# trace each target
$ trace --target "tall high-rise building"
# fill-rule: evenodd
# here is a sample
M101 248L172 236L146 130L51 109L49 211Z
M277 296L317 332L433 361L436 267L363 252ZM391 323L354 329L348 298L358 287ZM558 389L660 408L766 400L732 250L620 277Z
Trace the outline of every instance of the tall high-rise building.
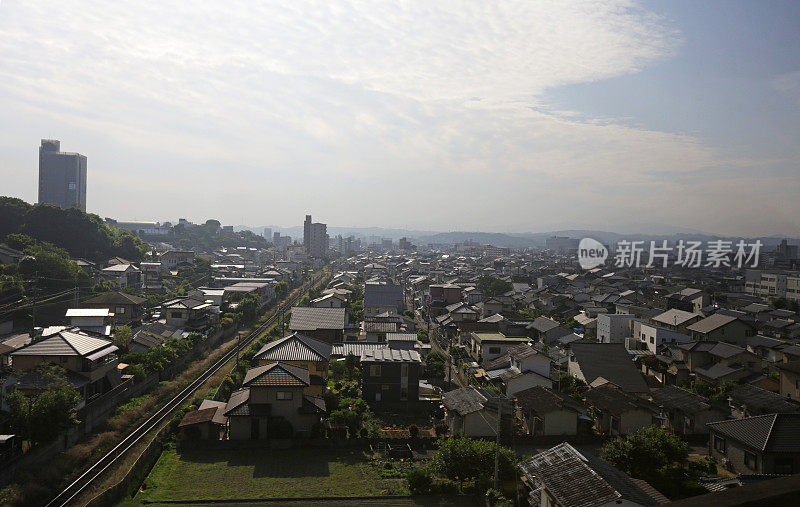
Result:
M305 247L307 253L310 253L311 228L312 223L312 219L311 215L305 215L304 228L303 244Z
M273 232L271 228L264 228L262 236L268 240L269 242L272 238L272 234Z
M311 215L306 215L304 223L304 244L306 253L313 257L322 258L326 258L328 249L329 241L327 233L327 225L323 223L312 223Z
M66 208L75 206L84 211L86 207L87 158L77 153L66 153L60 151L60 141L42 139L39 151L39 179L38 204L52 204Z

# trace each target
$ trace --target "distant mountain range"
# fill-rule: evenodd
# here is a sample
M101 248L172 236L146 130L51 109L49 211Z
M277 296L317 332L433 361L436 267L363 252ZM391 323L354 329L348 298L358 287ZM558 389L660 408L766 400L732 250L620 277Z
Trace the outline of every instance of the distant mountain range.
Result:
M378 238L391 239L396 242L402 236L419 245L436 244L451 245L467 241L501 247L516 248L544 248L547 238L555 236L579 239L589 237L606 244L614 244L622 240L653 241L666 240L672 244L681 239L687 240L708 241L719 239L733 240L744 239L752 240L758 239L767 247L774 247L785 237L779 236L748 238L714 235L691 229L672 227L659 224L633 224L619 228L622 232L613 232L591 229L571 229L532 233L468 232L464 231L442 232L375 227L352 227L328 226L328 233L332 238L340 234L344 237L353 236L363 239ZM285 227L275 226L265 226L255 227L238 225L235 230L249 230L262 235L265 227L302 241L303 231L302 226ZM791 245L800 243L797 238L788 238ZM648 233L634 232L638 230L648 230Z

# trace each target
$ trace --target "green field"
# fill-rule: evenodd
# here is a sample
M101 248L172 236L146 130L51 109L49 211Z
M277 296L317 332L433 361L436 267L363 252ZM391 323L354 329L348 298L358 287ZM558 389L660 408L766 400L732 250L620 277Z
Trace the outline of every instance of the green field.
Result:
M409 494L399 468L394 472L367 462L361 452L353 450L305 449L272 450L266 449L218 450L179 450L167 448L145 482L145 489L136 496L133 503L148 501L227 499L292 497L347 496L376 496L390 494Z

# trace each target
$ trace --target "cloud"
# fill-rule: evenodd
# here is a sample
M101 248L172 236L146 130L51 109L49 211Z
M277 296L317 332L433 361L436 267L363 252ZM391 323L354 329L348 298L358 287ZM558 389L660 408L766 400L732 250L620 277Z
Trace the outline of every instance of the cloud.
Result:
M35 139L57 132L66 148L88 154L90 170L89 206L120 218L164 218L195 213L198 220L213 216L233 222L295 223L308 207L330 223L455 228L489 227L526 229L555 220L547 215L567 202L575 219L592 205L610 218L621 214L606 203L626 201L619 189L659 184L658 191L674 197L686 186L663 175L695 175L700 180L704 171L723 171L736 161L694 137L625 126L612 118L592 119L577 111L551 111L541 97L547 89L639 72L674 55L684 43L679 32L666 20L629 1L382 2L329 0L285 2L65 1L61 2L7 1L0 4L0 107L25 120L24 129L9 115L0 118L0 129L9 136L0 146L3 153L22 149L28 154L5 157L35 167ZM453 212L439 210L433 203L458 201ZM137 191L119 193L121 181ZM677 214L661 211L663 221Z

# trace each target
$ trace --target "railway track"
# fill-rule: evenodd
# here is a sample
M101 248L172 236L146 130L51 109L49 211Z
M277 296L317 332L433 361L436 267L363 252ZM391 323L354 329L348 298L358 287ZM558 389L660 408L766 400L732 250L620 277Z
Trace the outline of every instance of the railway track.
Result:
M226 364L236 357L237 351L247 347L281 317L281 314L293 306L312 287L326 274L320 273L307 283L303 289L277 307L270 318L249 333L246 337L242 338L239 346L233 347L188 385L130 433L54 497L46 506L63 506L68 505L95 482L100 476L120 459L147 434L157 427L177 409L192 397L195 391Z

